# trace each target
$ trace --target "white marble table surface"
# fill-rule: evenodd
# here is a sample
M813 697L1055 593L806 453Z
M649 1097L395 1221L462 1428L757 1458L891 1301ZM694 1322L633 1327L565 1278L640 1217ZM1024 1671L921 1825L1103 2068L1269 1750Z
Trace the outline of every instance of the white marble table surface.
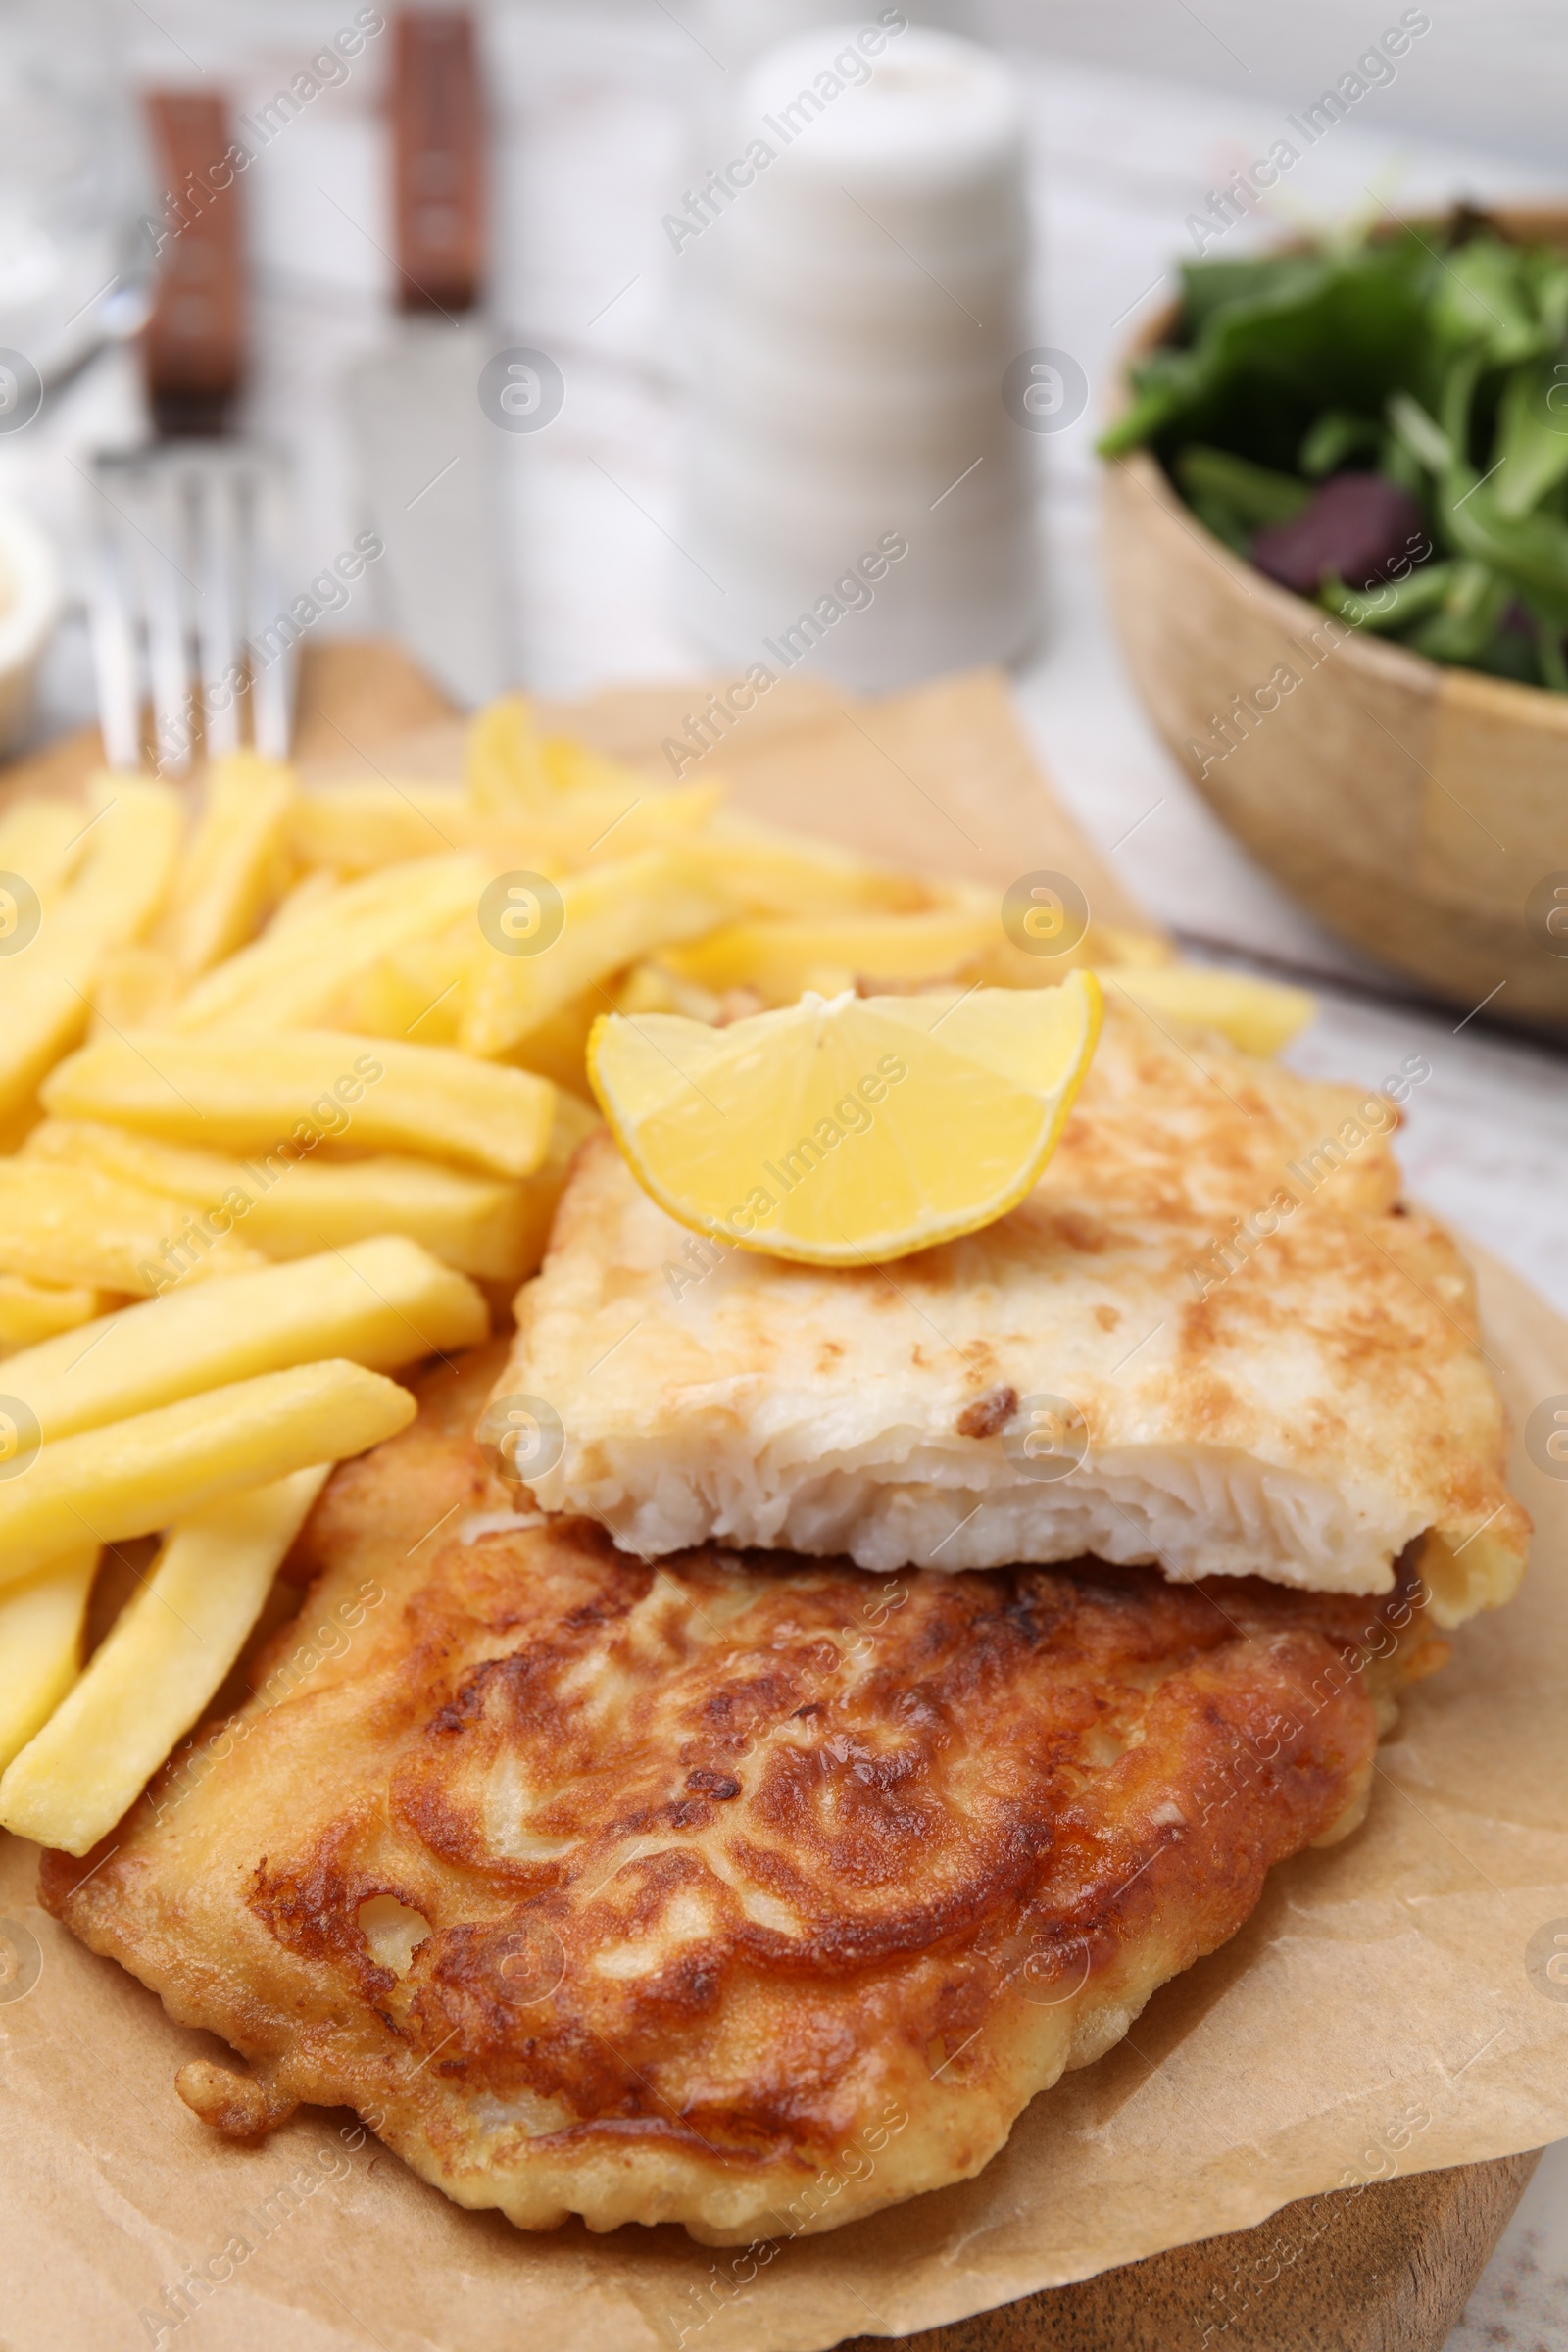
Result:
M1078 357L1096 393L1084 421L1048 443L1041 503L1051 608L1043 643L1016 680L1023 716L1057 787L1147 906L1183 935L1320 975L1321 1012L1289 1056L1301 1069L1374 1083L1406 1053L1426 1054L1434 1074L1412 1099L1401 1149L1417 1195L1505 1259L1568 1313L1568 1055L1420 1004L1298 912L1227 837L1159 745L1133 699L1107 622L1096 555L1095 423L1116 353L1143 308L1158 300L1186 217L1226 174L1276 137L1289 100L1243 99L1037 56L1022 59L1035 129L1038 337ZM624 678L691 675L704 661L674 619L682 346L677 260L658 225L703 156L701 123L723 84L700 0L616 7L500 6L486 25L497 130L495 341L541 345L564 370L569 398L550 432L507 443L505 492L509 549L507 633L520 682L569 694ZM384 143L377 112L384 39L271 144L247 176L257 294L252 427L292 451L301 485L297 568L302 585L353 536L352 430L337 389L346 361L381 335L391 275ZM124 0L125 40L136 78L227 88L242 108L267 99L353 13L345 0ZM1504 154L1418 145L1380 130L1374 95L1293 172L1280 223L1383 202L1560 192ZM1568 2142L1548 2154L1449 2351L1568 2346ZM36 432L0 444L0 494L21 497L74 548L80 531L81 483L72 458L141 429L132 369L114 354L82 377ZM49 672L46 722L59 725L90 707L80 627L66 630ZM348 630L376 625L373 585L339 619Z

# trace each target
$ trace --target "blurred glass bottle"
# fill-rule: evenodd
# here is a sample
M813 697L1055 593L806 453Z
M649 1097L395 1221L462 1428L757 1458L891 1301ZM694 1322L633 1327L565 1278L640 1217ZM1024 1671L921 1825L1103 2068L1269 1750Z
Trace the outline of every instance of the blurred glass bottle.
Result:
M141 120L120 56L112 18L101 0L0 0L0 348L22 355L45 385L62 381L106 341L134 332L148 315L154 274L154 241L147 224L155 198Z

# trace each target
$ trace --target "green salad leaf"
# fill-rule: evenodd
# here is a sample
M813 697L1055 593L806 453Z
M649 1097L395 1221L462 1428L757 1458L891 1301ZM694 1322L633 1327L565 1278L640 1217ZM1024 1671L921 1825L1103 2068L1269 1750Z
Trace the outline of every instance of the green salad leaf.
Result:
M1568 363L1544 356L1511 371L1499 404L1494 458L1497 469L1495 496L1499 513L1513 519L1531 513L1568 476Z
M1298 563L1305 529L1311 550L1304 578L1317 567L1323 532L1368 492L1344 484L1339 507L1310 507L1321 487L1346 472L1380 475L1415 502L1427 523L1422 561L1356 569L1350 582L1326 565L1318 600L1351 625L1396 639L1440 662L1467 664L1564 693L1568 679L1568 252L1513 243L1467 208L1450 220L1369 236L1345 233L1284 252L1186 262L1174 335L1132 367L1130 402L1100 443L1107 458L1147 445L1161 459L1199 520L1238 554L1250 555L1257 532L1291 524Z

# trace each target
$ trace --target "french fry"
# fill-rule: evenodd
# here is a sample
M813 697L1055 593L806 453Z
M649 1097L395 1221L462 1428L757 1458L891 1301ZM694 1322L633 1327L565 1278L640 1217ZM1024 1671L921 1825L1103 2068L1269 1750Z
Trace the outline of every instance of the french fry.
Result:
M1072 968L1098 963L1097 953L1104 945L1097 930L1051 956L1032 954L1005 935L998 919L989 942L963 969L964 982L1017 989L1054 988Z
M539 762L550 785L562 793L592 791L637 794L647 789L646 781L637 770L571 738L546 738L539 744Z
M564 1173L571 1158L583 1141L605 1123L595 1104L591 1105L569 1095L560 1094L557 1102L557 1116L552 1131L547 1158L540 1171L541 1175L558 1169Z
M364 1034L411 1038L421 1044L455 1044L459 1032L461 985L477 939L472 908L465 920L430 938L409 941L360 974L341 999L343 1022Z
M939 894L920 878L880 867L833 845L734 812L721 812L689 844L690 858L711 883L748 914L801 918L870 910L916 912L940 903Z
M638 771L570 738L541 738L533 709L526 696L516 694L499 699L476 713L470 724L466 751L466 803L470 815L491 822L530 821L577 793L617 800L620 806L651 789ZM411 797L420 801L428 786L415 789Z
M45 1118L30 1130L15 1157L20 1166L38 1161L88 1169L146 1191L163 1194L191 1205L220 1201L228 1185L241 1180L241 1162L219 1154L167 1143L105 1123Z
M181 798L172 787L158 781L105 771L89 784L85 804L90 821L85 825L84 856L62 902L62 913L71 915L77 930L98 928L110 945L143 937L164 903L178 852L184 820Z
M220 1278L266 1264L260 1253L231 1236L217 1237L202 1248L190 1248L185 1230L190 1214L183 1200L149 1191L86 1167L56 1167L22 1157L0 1158L0 1269L34 1283L148 1296L165 1280ZM188 1252L183 1263L168 1256L184 1243Z
M532 706L524 696L515 693L489 704L476 713L468 728L466 759L466 780L468 803L475 812L489 816L524 816L554 799L556 789L546 768Z
M35 892L44 907L52 904L83 858L87 845L86 820L75 804L57 798L27 795L11 802L0 815L0 875L17 876Z
M471 1347L488 1336L488 1311L472 1283L401 1235L392 1234L235 1278L230 1285L172 1289L10 1356L3 1367L4 1391L29 1412L47 1443L144 1414L206 1392L325 1359L346 1359L374 1372L391 1371L428 1355Z
M0 1486L0 1586L8 1585L62 1555L81 1540L84 1526L103 1543L118 1543L172 1526L217 1500L321 1461L356 1455L406 1427L417 1408L410 1393L378 1374L337 1358L239 1381L108 1425L44 1441Z
M551 1214L561 1184L549 1188L562 1131L577 1141L594 1116L574 1097L560 1096L548 1153L536 1175L516 1181L478 1175L409 1157L381 1156L340 1163L300 1161L282 1181L243 1162L103 1124L46 1120L28 1136L21 1157L88 1167L175 1196L198 1210L228 1202L248 1244L274 1259L289 1259L384 1235L400 1235L425 1249L442 1263L485 1280L521 1280L538 1223L537 1194L549 1193ZM0 1289L0 1335L4 1330L4 1292ZM351 1347L333 1347L328 1352L356 1354Z
M97 779L88 793L88 816L77 821L84 838L82 862L28 945L0 961L0 1122L24 1112L50 1065L74 1045L85 1029L93 981L107 953L141 936L159 909L177 852L181 817L178 795L162 783L114 775Z
M145 943L132 943L107 951L94 977L91 993L92 1032L165 1026L172 1016L185 985L175 960L168 951Z
M708 784L666 788L645 780L628 788L582 785L528 809L490 814L477 811L460 794L424 782L353 784L302 794L289 817L289 849L300 863L351 876L425 858L445 849L472 849L485 853L495 866L554 873L692 838L710 820L721 800L721 786Z
M476 950L466 985L460 1038L466 1052L490 1057L509 1052L571 1000L626 964L710 930L729 913L728 904L676 852L651 851L566 878L559 887L564 918L559 937L539 954L508 955L485 940Z
M524 1067L552 1081L559 1089L586 1103L593 1100L586 1062L587 1040L597 1016L611 1007L611 1000L596 987L566 1002L526 1034L503 1058L514 1066Z
M1097 918L1079 939L1050 955L1030 953L997 925L990 943L964 971L964 979L986 985L1027 989L1057 986L1071 968L1082 967L1118 974L1169 965L1175 953L1167 940L1155 932L1140 932L1101 923ZM986 900L994 910L998 907L996 893L986 893Z
M559 793L637 793L648 788L637 768L569 736L540 736L534 708L524 694L510 694L478 714L467 733L467 798L486 810L547 804Z
M656 960L645 960L616 976L608 987L612 1009L628 1016L649 1013L682 1013L685 1017L717 1021L720 999L696 988L695 984L679 981Z
M362 874L391 864L420 859L473 844L483 830L463 793L453 788L412 779L405 781L367 781L302 791L290 807L285 837L291 857L304 867L328 867L343 875Z
M586 786L561 796L551 808L530 818L525 828L492 829L485 839L501 864L558 871L620 861L645 849L686 848L697 839L720 803L722 786L711 784L668 788L643 781L640 790L634 787L608 791Z
M268 932L195 983L171 1023L180 1033L327 1026L358 975L410 939L442 931L463 914L472 917L489 873L485 861L469 852L407 863L345 885L306 912L294 912L282 932Z
M713 817L723 800L723 784L713 782L670 787L569 739L556 738L540 745L540 760L555 793L529 808L525 819L508 819L489 836L501 847L509 840L538 848L567 867L622 859L643 849L689 843Z
M960 906L905 914L875 912L802 920L759 920L730 924L687 946L662 950L661 959L675 973L716 993L739 986L756 989L769 1005L793 1004L808 986L849 985L856 977L887 982L934 979L957 972L992 943L1001 928L996 905L992 902L985 912Z
M18 1274L0 1274L0 1352L7 1353L75 1328L102 1314L109 1300L95 1288L35 1283Z
M1316 1001L1308 992L1241 973L1178 963L1154 966L1103 968L1099 975L1108 995L1119 995L1158 1022L1175 1021L1217 1030L1244 1052L1265 1056L1275 1054L1316 1015Z
M296 792L292 768L245 749L227 754L212 763L203 814L176 867L155 941L188 981L236 951L254 933L279 878L285 826Z
M542 851L552 846L551 828L561 826L576 837L571 841L558 833L555 844L571 864L586 861L601 837L642 815L645 826L652 818L663 836L703 821L718 803L722 787L699 786L673 792L643 777L639 772L567 739L541 739L532 708L525 697L514 694L488 706L469 724L466 764L467 804L475 815L526 843L537 840ZM621 833L611 855L624 858L641 845L637 837Z
M342 886L341 878L335 871L319 869L305 873L284 895L270 920L268 935L272 940L282 938L308 917L312 917Z
M546 1155L555 1093L548 1081L526 1071L485 1063L447 1048L388 1041L336 1032L301 1030L270 1036L177 1036L151 1031L94 1040L52 1072L42 1091L43 1105L54 1116L117 1123L176 1141L260 1154L314 1149L325 1137L350 1134L358 1150L401 1152L514 1177L530 1174Z
M96 1542L83 1540L62 1557L0 1593L0 1774L51 1717L74 1684L79 1670L83 1621L100 1549Z
M183 1736L199 1721L258 1619L279 1565L327 1477L327 1465L317 1465L220 1501L186 1517L167 1536L145 1586L127 1603L86 1669L0 1779L0 1825L56 1848L82 1855L119 1821Z

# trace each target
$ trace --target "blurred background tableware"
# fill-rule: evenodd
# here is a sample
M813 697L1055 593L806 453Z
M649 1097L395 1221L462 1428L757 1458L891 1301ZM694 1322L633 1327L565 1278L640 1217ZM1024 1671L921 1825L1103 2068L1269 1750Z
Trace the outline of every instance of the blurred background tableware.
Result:
M152 704L152 757L159 772L183 773L201 740L210 755L233 749L249 735L257 751L280 759L288 750L299 624L282 606L286 468L277 453L231 434L249 354L242 205L229 156L233 129L224 101L198 92L151 93L146 106L166 197L156 227L160 282L143 348L154 444L101 455L92 467L94 539L89 609L99 716L109 764L130 770L143 764L142 701Z
M349 369L344 392L367 510L386 551L380 582L390 624L447 694L467 707L496 695L504 684L501 567L493 448L495 426L536 420L549 388L541 385L536 355L503 353L487 377L495 347L481 318L488 244L485 106L478 26L466 9L404 9L394 20L389 102L397 275L395 333Z
M49 497L40 494L31 455L42 436L40 419L106 343L132 335L147 318L154 273L153 248L143 223L151 198L151 168L140 115L125 78L115 15L98 0L7 0L0 8L0 754L16 749L32 727L40 669L64 605L63 567Z
M12 752L24 739L31 720L38 662L59 614L62 598L61 564L51 542L22 511L5 504L0 507L0 757Z
M691 421L681 544L686 616L700 639L727 663L791 666L802 658L854 688L876 690L1022 652L1039 624L1032 441L1003 405L1005 372L1027 346L1023 294L1029 248L1022 110L1012 74L994 53L886 11L868 23L819 26L768 52L749 69L728 124L732 153L663 224L678 252L702 246L690 306Z
M0 355L22 353L43 386L59 383L109 337L133 332L146 316L152 277L152 249L140 223L150 199L148 154L135 107L124 82L113 16L96 0L7 0L0 12Z
M1471 1017L1484 1004L1495 1018L1568 1029L1568 694L1444 662L1356 627L1282 585L1203 527L1152 449L1134 448L1108 465L1104 488L1104 547L1112 616L1134 684L1166 748L1225 824L1291 895L1339 935ZM1488 218L1510 243L1568 247L1568 211L1501 207ZM1168 342L1178 319L1174 308L1152 321L1125 357L1129 367Z
M703 15L703 36L729 74L781 43L816 26L830 26L845 21L844 0L709 0ZM900 11L911 24L974 39L984 38L978 0L913 0Z

